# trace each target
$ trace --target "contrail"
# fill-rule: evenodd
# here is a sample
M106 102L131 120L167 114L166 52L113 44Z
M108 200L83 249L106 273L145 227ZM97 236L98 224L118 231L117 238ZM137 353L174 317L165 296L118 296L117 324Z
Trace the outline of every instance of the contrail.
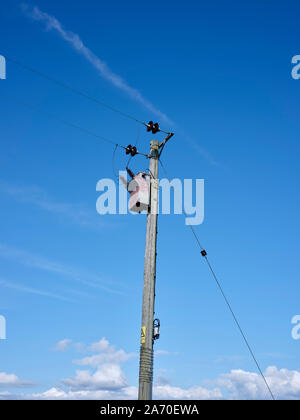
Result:
M62 25L55 17L43 12L37 7L31 8L29 5L23 4L22 9L26 15L32 19L32 20L44 22L47 31L53 30L57 32L61 38L67 42L80 54L96 68L101 76L113 85L126 93L130 97L141 104L152 113L169 124L174 126L174 123L163 113L159 110L149 101L135 88L131 87L122 77L112 71L104 61L103 61L97 56L86 46L78 35L70 31L64 29Z
M54 17L42 11L37 7L32 7L26 4L22 4L21 7L26 16L35 21L39 21L45 23L46 30L50 31L52 30L56 32L61 38L67 42L81 55L94 66L100 75L106 80L116 87L124 92L135 101L139 103L159 118L171 126L176 127L180 132L179 134L184 137L193 149L213 166L220 166L213 157L205 148L199 146L197 142L191 137L185 134L176 123L169 119L169 117L158 109L140 93L140 91L130 85L120 76L112 71L107 64L92 52L89 48L85 46L79 35L64 29L62 24Z
M62 296L46 291L29 287L22 285L14 283L13 283L2 278L0 278L0 286L3 287L8 288L27 293L48 297L65 301L74 302L74 301L66 297Z
M75 269L75 268L66 266L58 262L49 260L41 256L29 253L23 250L8 246L0 242L0 257L12 260L23 265L33 268L63 276L65 279L68 278L90 287L99 289L110 293L123 295L123 292L111 288L103 284L103 283L99 277L85 271ZM0 277L0 285L2 284Z

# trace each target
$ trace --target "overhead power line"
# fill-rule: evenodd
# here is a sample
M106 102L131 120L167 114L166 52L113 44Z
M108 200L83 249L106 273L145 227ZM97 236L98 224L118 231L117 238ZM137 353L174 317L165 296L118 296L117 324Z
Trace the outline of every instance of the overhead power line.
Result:
M99 100L83 92L64 83L31 67L9 57L5 55L6 60L11 62L22 68L35 74L71 92L91 101L125 117L139 123L144 125L144 122L137 119L133 116L117 109L117 108L111 106L102 101Z
M150 130L152 128L150 123L146 123L138 119L133 116L118 109L60 81L20 62L9 57L5 56L6 59L22 68L35 74L71 92L106 108L125 117L145 126ZM189 225L200 249L201 254L204 258L215 281L235 322L246 345L269 392L272 399L275 400L274 396L259 364L233 309L227 297L224 292L223 288L215 273L207 256L207 253L201 244L198 236L193 226ZM118 147L126 150L127 153L130 153L129 146L125 147L112 140L91 131L76 124L70 122L53 113L50 113L16 98L2 93L0 91L0 95L12 101L20 104L34 111L56 120L67 126L74 128L88 135L109 143L115 145L114 153ZM167 134L167 137L161 145L161 152L166 142L174 135L171 133L160 129L156 130ZM160 159L159 160L167 178L170 179L165 168ZM149 156L136 150L134 154L139 154L148 158Z
M147 127L148 127L148 124L138 119L133 116L118 109L102 101L87 94L76 88L70 86L65 83L58 80L42 72L20 62L5 55L6 60L14 64L43 78L67 90L88 100L104 107L117 114L121 115L126 118L134 121ZM169 134L169 132L160 129L158 130L166 134Z
M79 130L84 133L88 135L96 138L116 146L116 148L121 148L127 151L127 147L123 146L116 142L103 136L97 134L92 131L73 123L66 120L62 118L56 114L50 113L37 107L12 96L0 92L0 95L5 98L16 103L20 104L25 107L35 112L45 115L49 118L54 119L67 126ZM147 157L149 156L136 150L136 154L139 154Z
M207 254L203 255L213 276L224 299L230 311L239 330L250 353L257 367L260 374L263 379L272 399L275 400L275 398L266 379L265 375L264 375L260 366L247 339L236 316L229 301L228 300L218 279L213 269L211 264L208 259Z
M229 310L233 318L244 341L249 351L251 356L254 361L261 376L272 399L275 400L275 398L263 372L254 353L244 332L232 307L226 295L220 282L217 277L207 256L207 253L203 247L195 230L193 226L189 225L190 228L193 234L200 249L201 254L204 258L222 295ZM168 174L160 158L159 160L161 165L167 179L170 181ZM187 216L185 210L183 210L185 215Z

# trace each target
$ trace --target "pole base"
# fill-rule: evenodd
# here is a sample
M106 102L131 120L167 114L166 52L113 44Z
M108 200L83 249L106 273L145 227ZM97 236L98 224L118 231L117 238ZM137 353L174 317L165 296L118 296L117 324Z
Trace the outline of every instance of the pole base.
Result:
M139 391L138 400L152 400L152 394L153 372L153 348L147 348L142 345L140 349L140 360L139 383Z

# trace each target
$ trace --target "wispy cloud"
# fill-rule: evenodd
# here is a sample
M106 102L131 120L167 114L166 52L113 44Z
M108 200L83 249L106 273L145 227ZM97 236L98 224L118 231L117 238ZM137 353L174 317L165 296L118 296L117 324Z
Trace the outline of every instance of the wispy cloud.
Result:
M0 257L12 260L26 266L61 275L63 278L67 278L88 286L106 291L106 292L116 294L124 294L121 292L103 284L103 280L100 277L86 271L67 266L58 262L52 261L38 255L27 252L23 250L0 243Z
M59 351L66 351L71 343L73 341L70 339L64 339L62 340L61 340L55 345L54 350Z
M217 167L221 166L219 164L208 150L202 146L193 138L180 128L178 130L178 134L182 136L189 144L192 149L196 151L198 155L202 156L209 164L213 166Z
M9 281L2 278L0 278L0 286L3 287L13 289L21 292L33 294L52 298L65 301L72 301L71 299L52 293L48 291L32 288L27 286Z
M54 199L44 190L35 186L28 186L30 187L12 185L4 181L0 180L0 191L12 197L20 202L31 204L45 211L63 216L66 220L82 227L86 227L92 229L102 229L108 226L109 223L101 221L96 212L94 212L86 208L82 204L61 202Z
M47 31L53 30L64 40L67 42L80 54L95 67L101 76L113 85L124 92L130 97L142 105L152 113L169 124L173 124L171 120L148 100L143 96L139 90L131 86L119 75L112 71L106 63L96 55L86 46L78 35L70 31L66 30L57 18L42 11L37 7L32 7L23 3L22 8L26 15L33 20L43 22L45 25Z
M200 156L206 160L213 166L220 166L210 152L182 130L179 125L174 122L165 114L158 109L148 100L143 96L139 90L131 86L119 75L113 72L105 62L96 55L84 44L79 35L65 29L62 24L57 18L42 11L37 7L32 7L23 3L22 8L23 11L31 20L43 22L47 31L55 31L61 38L67 42L81 55L95 67L98 72L103 78L116 87L124 92L130 97L142 105L153 114L174 128L176 126L178 134L185 138L190 145Z
M160 349L162 350L157 350L153 353L156 355L168 355L166 356L173 355L179 355L179 353L177 352L169 352L171 351L164 350Z

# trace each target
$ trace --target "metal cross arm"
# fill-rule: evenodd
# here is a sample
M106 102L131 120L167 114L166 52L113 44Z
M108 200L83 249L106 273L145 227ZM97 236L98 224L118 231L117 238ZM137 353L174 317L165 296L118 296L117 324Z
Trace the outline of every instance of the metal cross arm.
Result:
M165 145L174 135L174 133L168 133L168 134L164 140L159 144L159 150L160 148L159 156L159 158L162 153L163 149Z

